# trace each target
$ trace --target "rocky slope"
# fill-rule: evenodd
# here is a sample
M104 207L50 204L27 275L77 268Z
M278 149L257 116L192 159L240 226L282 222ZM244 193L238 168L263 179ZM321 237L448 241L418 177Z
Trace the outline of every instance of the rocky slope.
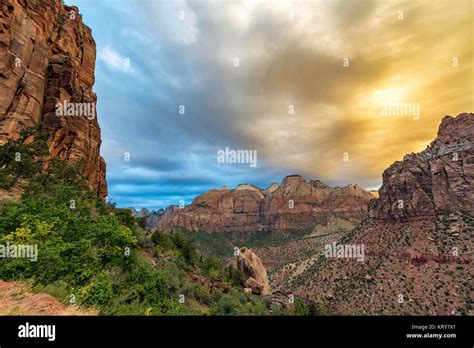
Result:
M235 189L223 188L211 190L195 198L191 205L178 209L174 209L164 214L158 221L156 228L166 231L171 231L177 229L196 232L229 232L233 231L244 232L300 230L311 230L321 219L325 219L328 215L348 219L362 219L368 215L368 202L375 196L356 185L332 188L319 181L306 181L302 176L296 175L286 176L281 185L274 183L264 190L248 184L240 185Z
M381 197L373 202L370 207L370 216L382 219L395 220L433 216L462 208L474 213L474 114L470 113L459 114L456 118L446 116L442 121L436 139L423 151L417 154L413 153L405 156L403 161L398 161L383 172L383 185L379 191Z
M51 295L44 293L32 293L25 288L25 286L17 282L5 282L0 279L0 315L56 315L54 316L63 315L71 316L78 315L97 315L99 311L91 309L87 310L74 306L67 306L67 307Z
M21 0L1 0L0 5L0 144L19 137L20 130L34 126L42 122L51 133L49 148L51 156L74 162L82 161L83 174L88 178L91 188L99 195L104 197L108 194L105 174L105 160L100 156L101 134L96 115L96 96L93 91L96 52L95 43L89 28L83 24L81 15L76 7L63 5L60 0L25 1Z
M343 257L329 257L322 251L297 263L286 272L284 281L281 272L274 278L279 280L278 287L287 291L292 291L327 308L329 312L343 314L385 314L472 315L474 288L472 269L472 253L474 249L473 179L474 167L472 143L474 132L474 114L461 114L456 117L445 117L442 121L436 138L424 152L407 155L403 161L397 162L384 172L380 198L370 204L371 219L366 219L362 224L339 241L337 245L355 248L364 246L362 262L347 254ZM403 205L398 206L398 200L403 200Z

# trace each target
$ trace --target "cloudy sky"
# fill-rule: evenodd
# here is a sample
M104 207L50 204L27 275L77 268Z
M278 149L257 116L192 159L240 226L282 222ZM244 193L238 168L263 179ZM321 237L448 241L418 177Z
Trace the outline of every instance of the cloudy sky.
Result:
M184 201L187 205L197 195L210 188L225 185L233 187L240 183L250 183L262 187L295 173L333 185L356 183L368 189L379 188L383 170L406 153L421 151L434 138L442 116L473 111L473 4L472 0L390 1L353 0L319 1L133 0L67 0L78 6L97 43L96 90L98 97L98 115L103 137L102 153L106 160L110 197L121 206L157 208ZM216 151L227 148L237 150L257 150L257 167L246 164L218 163Z

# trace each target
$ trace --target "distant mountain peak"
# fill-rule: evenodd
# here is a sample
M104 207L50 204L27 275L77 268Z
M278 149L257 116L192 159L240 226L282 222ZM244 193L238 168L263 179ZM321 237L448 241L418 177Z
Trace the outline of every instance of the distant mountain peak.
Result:
M375 197L357 185L349 185L343 188L332 188L318 180L308 182L303 176L294 174L285 177L280 185L273 183L264 189L248 184L240 184L233 190L212 189L195 198L191 205L173 211L164 215L158 220L156 225L159 229L167 231L179 229L189 231L215 232L236 231L272 231L305 229L312 230L317 223L331 214L341 218L362 219L368 215L368 202Z

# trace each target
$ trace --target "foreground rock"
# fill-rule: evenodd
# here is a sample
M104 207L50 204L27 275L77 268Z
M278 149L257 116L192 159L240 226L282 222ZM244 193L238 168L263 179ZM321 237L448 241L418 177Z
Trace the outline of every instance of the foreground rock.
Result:
M38 293L34 294L27 291L20 283L14 282L5 282L0 279L0 315L26 315L69 315L97 315L99 311L93 310L84 310L76 306L65 306L55 298L48 294L42 293Z
M96 96L93 91L96 49L90 28L84 25L77 7L63 5L60 0L29 1L13 0L1 0L0 5L0 144L19 137L20 130L34 126L41 122L52 132L49 147L51 155L74 163L81 160L83 174L88 178L91 188L100 196L107 196L107 187L105 175L105 160L100 156L101 134L96 115ZM61 111L57 106L58 102L67 107Z
M251 250L246 248L242 248L237 256L237 268L241 271L244 276L244 287L251 290L252 293L264 296L269 295L271 291L266 270L261 261L259 257Z
M264 190L248 184L240 185L234 190L225 187L218 189L211 190L199 196L188 206L165 213L158 221L156 228L166 231L172 231L177 229L196 232L226 232L230 231L243 232L305 230L311 230L316 224L330 215L336 217L348 219L364 219L368 214L368 202L375 198L373 194L356 185L332 188L319 181L306 181L302 176L296 175L286 176L281 185L274 183Z

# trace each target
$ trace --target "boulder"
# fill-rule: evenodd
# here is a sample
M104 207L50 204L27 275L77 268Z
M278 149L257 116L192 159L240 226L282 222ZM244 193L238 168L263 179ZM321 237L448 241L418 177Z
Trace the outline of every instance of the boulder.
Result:
M260 259L252 250L243 248L237 256L237 268L241 271L244 276L244 287L252 289L252 293L265 296L271 294L271 288L268 279L267 272Z

